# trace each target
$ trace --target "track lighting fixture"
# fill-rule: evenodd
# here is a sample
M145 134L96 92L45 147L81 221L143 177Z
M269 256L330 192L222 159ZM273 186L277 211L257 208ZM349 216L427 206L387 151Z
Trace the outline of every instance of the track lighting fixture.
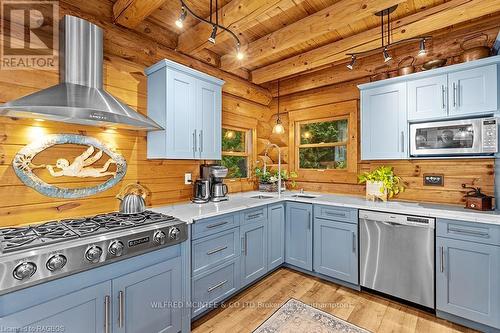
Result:
M212 28L212 31L209 38L208 39L209 42L213 44L215 44L216 40L217 30L217 25L214 24Z
M238 60L242 60L244 57L244 55L240 48L240 40L234 32L227 28L219 24L219 19L218 17L219 13L218 0L215 0L215 8L213 8L213 0L210 0L210 15L209 20L197 14L187 6L184 0L180 0L181 6L181 12L179 18L175 21L176 27L183 28L183 23L188 13L192 15L191 16L199 21L212 25L212 30L208 40L210 43L215 44L216 40L217 32L223 30L230 34L234 39L236 43L236 55L235 55ZM213 19L213 13L215 13L215 19Z
M183 28L183 23L187 15L187 12L184 6L182 6L181 9L181 13L179 17L175 22L176 26L179 28Z
M355 55L351 55L351 60L349 64L348 63L347 67L349 70L353 70L353 68L355 64L356 60L356 56Z
M425 56L427 54L426 45L426 39L424 38L420 40L418 56Z
M385 49L384 47L383 52L384 62L386 63L392 60L392 58L389 53L386 47Z

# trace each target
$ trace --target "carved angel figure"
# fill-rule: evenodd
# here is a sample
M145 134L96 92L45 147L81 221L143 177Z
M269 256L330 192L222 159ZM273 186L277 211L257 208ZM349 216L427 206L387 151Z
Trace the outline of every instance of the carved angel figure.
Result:
M104 165L100 168L89 167L101 158L103 154L102 150L99 150L93 157L94 147L90 146L84 153L74 159L74 161L70 164L68 160L62 158L57 160L55 166L50 165L46 165L47 169L53 177L60 177L64 176L77 177L93 177L95 178L107 176L115 176L116 172L107 171L110 165L117 163L112 159L108 159ZM54 168L61 169L55 172Z

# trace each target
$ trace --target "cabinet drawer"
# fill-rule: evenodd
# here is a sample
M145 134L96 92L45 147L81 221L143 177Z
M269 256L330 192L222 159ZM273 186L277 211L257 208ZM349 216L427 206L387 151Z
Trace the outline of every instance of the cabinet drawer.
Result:
M227 230L239 226L238 214L226 214L228 215L213 217L215 218L209 218L197 221L192 225L192 238L195 239L216 233L220 231Z
M330 220L341 221L351 223L357 223L358 217L357 210L355 209L339 207L318 205L314 205L314 216L317 218L321 218Z
M239 232L239 228L234 228L227 231L223 231L219 233L196 240L192 242L192 270L193 275L197 275L202 271L217 265L223 262L239 256L240 251Z
M500 245L500 226L475 222L457 221L455 220L439 219L437 221L437 236L470 241L487 244Z
M239 288L239 282L238 280L240 267L238 258L228 263L216 267L192 279L193 317L198 315L212 307L218 302L223 300L234 292Z
M259 221L267 219L267 207L264 207L255 209L248 210L243 212L243 222L249 223L250 222Z

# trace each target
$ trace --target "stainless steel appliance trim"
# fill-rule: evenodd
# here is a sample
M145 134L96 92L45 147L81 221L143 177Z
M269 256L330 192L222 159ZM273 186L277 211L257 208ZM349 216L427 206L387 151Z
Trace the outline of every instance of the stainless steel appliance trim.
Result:
M221 287L225 285L228 281L229 280L225 280L223 281L222 281L211 287L207 289L207 292L212 292L212 291Z
M213 228L224 225L230 223L227 221L222 221L224 222L220 222L212 224L206 226L206 228Z
M104 301L104 332L106 333L110 333L110 296L108 295L106 295Z
M223 246L218 248L208 251L206 254L208 255L211 255L222 251L228 248L228 246Z
M120 290L119 293L118 299L119 301L119 306L118 321L119 327L122 328L124 327L124 304L125 300L124 297L124 292Z

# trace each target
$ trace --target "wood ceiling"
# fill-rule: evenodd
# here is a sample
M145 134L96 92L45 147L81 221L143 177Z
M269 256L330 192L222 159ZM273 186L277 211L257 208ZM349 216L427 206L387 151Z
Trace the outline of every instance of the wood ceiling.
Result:
M166 30L177 50L260 84L312 70L320 69L327 65L347 60L346 52L365 50L380 46L380 18L373 15L377 11L398 4L397 10L391 15L393 36L394 40L429 34L437 30L465 22L500 11L500 0L219 0L219 11L220 23L232 29L240 38L246 57L240 61L236 59L235 44L233 38L226 32L219 32L215 46L207 41L211 28L208 24L201 23L188 16L182 29L177 28L174 23L180 13L180 0L116 0L114 4L114 14L116 23L134 29L140 24L150 22ZM186 0L187 4L200 16L209 17L209 0Z

